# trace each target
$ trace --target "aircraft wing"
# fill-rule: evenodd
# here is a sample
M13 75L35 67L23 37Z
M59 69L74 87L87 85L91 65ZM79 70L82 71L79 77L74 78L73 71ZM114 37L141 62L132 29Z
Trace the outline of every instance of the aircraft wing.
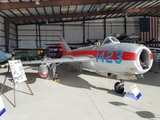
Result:
M26 61L22 61L23 66L24 65L31 64L36 64L51 63L62 63L77 62L84 62L91 61L91 57L87 56L77 56L75 57L71 56L67 56L65 57L53 59L48 59L44 60L46 59L42 60L44 59L40 60L36 60Z

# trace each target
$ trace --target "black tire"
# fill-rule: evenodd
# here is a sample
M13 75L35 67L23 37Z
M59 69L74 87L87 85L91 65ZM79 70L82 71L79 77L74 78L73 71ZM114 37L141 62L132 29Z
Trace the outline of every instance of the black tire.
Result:
M121 82L116 82L114 86L114 88L116 92L116 93L121 94L124 92L124 84L119 83ZM121 85L120 86L120 84L121 84Z

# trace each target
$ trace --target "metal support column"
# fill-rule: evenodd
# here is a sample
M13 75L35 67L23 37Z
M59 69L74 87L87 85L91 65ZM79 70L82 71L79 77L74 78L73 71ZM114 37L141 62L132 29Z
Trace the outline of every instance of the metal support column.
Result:
M42 48L41 45L41 34L40 25L38 25L39 37L39 47Z
M10 25L9 27L10 23L9 18L4 18L4 25L5 39L5 48L6 52L9 52L9 29Z
M19 44L18 35L18 26L16 24L16 48L18 49L19 48Z
M104 17L103 27L104 25L104 40L106 37L106 19Z
M127 34L127 27L126 22L127 24L127 19L125 15L124 20L124 33Z
M83 21L83 43L85 43L85 21Z
M62 30L63 34L63 38L65 38L65 34L64 30L65 32L64 27L64 22L63 22L62 26L63 32Z

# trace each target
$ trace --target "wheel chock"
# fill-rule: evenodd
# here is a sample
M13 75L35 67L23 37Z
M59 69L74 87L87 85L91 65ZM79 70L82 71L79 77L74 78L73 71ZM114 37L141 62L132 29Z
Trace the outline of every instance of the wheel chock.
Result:
M53 80L56 82L60 82L60 80L61 79L57 78Z

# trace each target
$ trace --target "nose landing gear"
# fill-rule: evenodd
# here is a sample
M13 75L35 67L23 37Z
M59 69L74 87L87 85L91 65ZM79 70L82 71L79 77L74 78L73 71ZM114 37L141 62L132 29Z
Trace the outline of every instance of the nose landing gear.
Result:
M124 91L124 81L120 80L120 82L116 82L114 86L115 91L120 94L122 94Z

